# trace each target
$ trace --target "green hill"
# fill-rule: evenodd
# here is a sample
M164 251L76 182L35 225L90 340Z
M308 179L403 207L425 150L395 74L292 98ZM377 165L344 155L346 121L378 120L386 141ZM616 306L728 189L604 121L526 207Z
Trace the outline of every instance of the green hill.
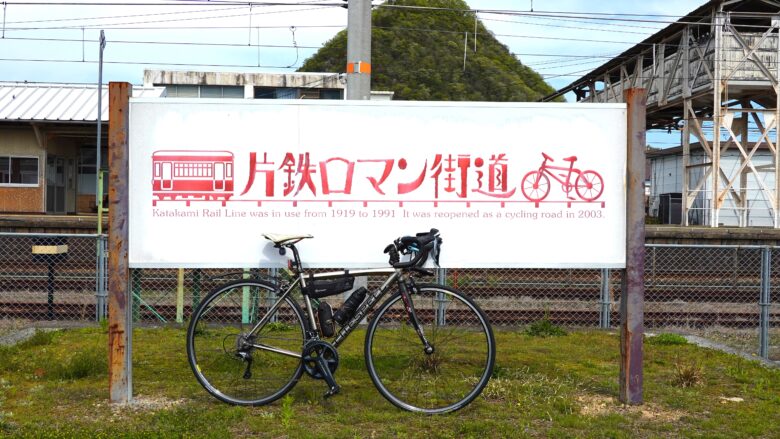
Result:
M469 7L463 0L397 0L387 2L393 4L438 7L456 9L446 11L376 8L372 14L372 90L394 90L396 100L488 101L534 101L555 91L535 71L524 65L479 22L476 53L474 49L474 15L466 11ZM346 31L341 31L303 64L299 71L308 72L345 72L347 40ZM464 35L468 31L468 46L464 70Z

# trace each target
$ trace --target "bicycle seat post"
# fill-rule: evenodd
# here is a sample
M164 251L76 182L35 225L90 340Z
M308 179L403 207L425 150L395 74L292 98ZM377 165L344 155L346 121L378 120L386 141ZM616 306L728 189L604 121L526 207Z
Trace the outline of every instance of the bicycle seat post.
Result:
M293 268L296 272L296 274L298 274L302 273L302 265L298 250L294 244L287 244L283 246L290 248L292 250L293 254Z

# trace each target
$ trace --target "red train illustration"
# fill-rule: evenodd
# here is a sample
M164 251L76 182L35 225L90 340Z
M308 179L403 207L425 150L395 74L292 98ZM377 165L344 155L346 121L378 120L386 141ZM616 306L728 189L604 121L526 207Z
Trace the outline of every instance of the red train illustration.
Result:
M234 185L234 160L233 153L228 151L159 150L154 152L152 156L153 176L153 195L161 200L219 200L226 201L233 195Z

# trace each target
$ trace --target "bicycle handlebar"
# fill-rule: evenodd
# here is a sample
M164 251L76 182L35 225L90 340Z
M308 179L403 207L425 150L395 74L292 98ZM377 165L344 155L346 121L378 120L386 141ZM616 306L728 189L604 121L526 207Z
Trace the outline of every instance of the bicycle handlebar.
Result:
M437 240L441 240L438 229L433 228L428 232L417 233L416 236L406 236L400 237L384 249L384 253L389 254L389 263L395 268L408 268L417 266L427 260L429 253ZM410 261L400 262L400 254L406 255L409 254L416 254Z

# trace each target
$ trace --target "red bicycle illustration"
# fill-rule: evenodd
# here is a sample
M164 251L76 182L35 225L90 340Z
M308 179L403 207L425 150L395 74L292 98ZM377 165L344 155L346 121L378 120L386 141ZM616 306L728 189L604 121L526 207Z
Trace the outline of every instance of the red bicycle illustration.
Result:
M523 177L521 185L524 196L531 201L539 202L545 199L550 191L550 177L562 184L562 189L570 200L575 200L571 195L572 188L583 201L594 201L603 193L603 179L597 172L590 170L583 171L574 167L574 162L578 159L575 155L561 160L569 162L569 167L564 167L548 165L548 161L555 161L543 152L544 159L538 170L530 171ZM552 172L554 171L565 171L563 172Z

